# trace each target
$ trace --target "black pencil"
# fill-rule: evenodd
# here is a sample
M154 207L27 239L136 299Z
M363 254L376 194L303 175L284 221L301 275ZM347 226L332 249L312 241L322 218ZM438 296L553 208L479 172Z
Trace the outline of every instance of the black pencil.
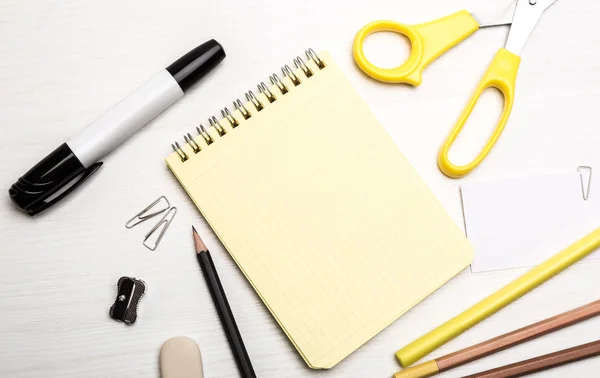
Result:
M215 266L212 260L210 253L193 226L192 226L194 242L198 260L219 316L237 365L242 377L243 378L256 378L252 365L230 307L221 283Z

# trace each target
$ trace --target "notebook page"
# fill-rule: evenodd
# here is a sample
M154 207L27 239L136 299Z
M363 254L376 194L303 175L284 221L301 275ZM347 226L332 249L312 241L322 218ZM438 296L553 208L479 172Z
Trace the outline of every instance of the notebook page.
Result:
M319 53L328 66L310 78L303 77L303 83L279 99L262 110L183 164L174 153L166 161L278 322L306 361L312 368L331 368L417 303L467 266L472 258L472 249L462 233L416 173L328 54Z

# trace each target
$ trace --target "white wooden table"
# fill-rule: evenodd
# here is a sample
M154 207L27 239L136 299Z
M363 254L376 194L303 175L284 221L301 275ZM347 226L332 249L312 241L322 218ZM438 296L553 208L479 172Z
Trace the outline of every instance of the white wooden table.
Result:
M474 180L568 171L583 163L600 168L600 2L593 0L559 0L545 15L523 52L516 103L510 123L496 148L479 169L462 181L448 180L436 169L436 152L497 49L504 43L507 27L481 31L429 67L420 88L378 83L364 76L353 63L350 46L357 29L371 20L389 18L409 23L426 21L461 9L502 8L508 1L445 0L297 1L173 0L169 1L105 0L100 2L47 0L0 0L0 186L5 190L38 160L175 59L199 43L214 37L224 45L229 56L210 76L165 113L104 159L105 165L84 187L50 210L33 218L18 212L4 193L0 210L0 377L158 377L158 348L171 336L184 335L194 338L202 348L206 377L238 377L237 370L193 253L190 225L195 224L211 249L258 377L388 377L399 368L393 352L522 274L524 269L478 274L463 272L332 370L309 370L162 162L172 142L241 95L308 47L329 49L382 122L458 224L462 224L458 185ZM432 354L438 356L600 298L600 261L588 261L577 265ZM599 319L595 319L454 370L441 377L456 377L598 339ZM158 195L166 195L180 211L158 250L152 253L141 245L142 238L153 222L126 231L124 222ZM107 317L118 277L132 274L147 281L149 290L140 307L138 322L130 328ZM464 161L475 153L492 129L492 114L500 109L499 96L486 96L469 128L456 146L454 158ZM367 47L374 58L389 64L402 57L403 46L399 37L374 36ZM545 377L594 377L600 369L600 357L539 374Z

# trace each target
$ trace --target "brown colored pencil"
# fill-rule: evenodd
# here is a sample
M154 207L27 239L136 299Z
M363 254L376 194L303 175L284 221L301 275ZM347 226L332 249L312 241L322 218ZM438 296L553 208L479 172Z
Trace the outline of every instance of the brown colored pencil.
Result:
M463 378L508 378L519 377L578 361L600 355L600 340L597 341L556 352L504 366L465 377Z
M421 378L430 377L445 371L522 343L591 318L600 315L600 300L586 305L505 334L461 350L415 366L403 370L395 374L393 378Z

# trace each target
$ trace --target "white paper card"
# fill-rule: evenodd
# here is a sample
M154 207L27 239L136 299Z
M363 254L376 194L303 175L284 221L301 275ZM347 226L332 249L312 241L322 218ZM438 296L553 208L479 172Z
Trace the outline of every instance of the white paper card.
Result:
M475 257L471 267L472 272L480 272L538 265L600 226L600 185L596 185L592 176L588 199L584 201L582 189L587 192L587 183L591 173L583 171L561 174L515 179L489 181L463 185L461 191L467 236L475 248ZM600 258L600 251L592 254L587 258Z

